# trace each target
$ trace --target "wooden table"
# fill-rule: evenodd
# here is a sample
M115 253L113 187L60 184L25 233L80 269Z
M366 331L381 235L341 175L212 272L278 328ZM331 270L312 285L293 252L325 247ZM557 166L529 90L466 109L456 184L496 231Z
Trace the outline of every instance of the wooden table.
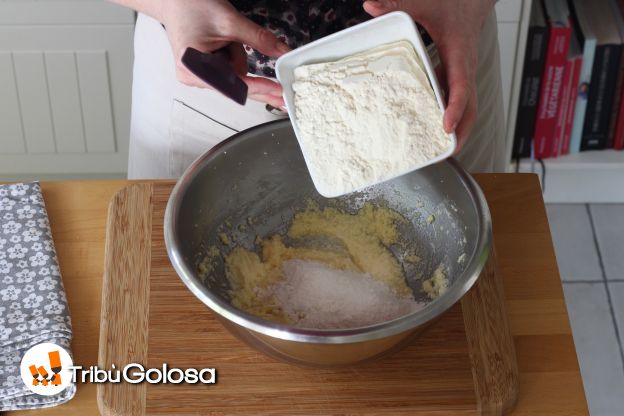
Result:
M537 177L529 174L490 174L476 176L490 203L500 198L511 199L513 203L499 204L492 212L500 274L504 277L505 289L511 327L514 337L520 374L520 394L514 415L531 415L568 416L588 414L581 378L547 220ZM107 209L110 198L130 181L73 181L69 182L44 182L42 186L70 308L74 333L73 348L74 362L85 367L97 364L101 294ZM75 398L67 404L53 408L9 413L15 415L98 415L95 384L79 384ZM522 222L513 220L522 217L532 218L537 232L529 238L518 238L521 232L525 235ZM542 254L528 258L521 254L529 248Z

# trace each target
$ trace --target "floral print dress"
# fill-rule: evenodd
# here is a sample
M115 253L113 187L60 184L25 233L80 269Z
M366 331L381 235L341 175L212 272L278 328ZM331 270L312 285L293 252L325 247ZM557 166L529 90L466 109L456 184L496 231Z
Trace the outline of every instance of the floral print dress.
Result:
M289 1L281 0L230 0L231 4L242 14L259 25L267 28L281 40L293 49L338 31L371 19L370 15L363 10L363 0L336 0L332 1L322 0ZM275 78L275 59L267 56L245 45L245 49L248 55L249 72L258 75ZM427 47L432 43L428 34L419 26L420 32Z
M313 0L296 1L274 0L230 0L234 7L245 16L256 23L268 29L291 48L295 48L335 32L362 22L372 18L362 8L363 0L337 0L333 1ZM270 77L275 77L274 64L275 60L245 45L248 54L249 72L255 74Z

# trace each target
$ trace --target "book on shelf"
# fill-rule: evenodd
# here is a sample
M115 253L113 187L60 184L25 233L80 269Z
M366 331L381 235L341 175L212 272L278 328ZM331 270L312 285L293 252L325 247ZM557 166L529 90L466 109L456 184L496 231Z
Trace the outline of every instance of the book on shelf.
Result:
M608 132L604 148L613 148L614 138L621 99L621 92L624 81L624 21L621 14L619 12L619 7L616 0L608 0L609 6L610 4L614 23L620 39L620 54L615 85L613 92L612 105L610 118Z
M551 157L555 146L555 135L560 106L562 105L562 91L572 30L570 23L568 6L566 0L544 0L545 13L549 26L549 39L541 86L534 133L533 138L533 147L535 159L541 159Z
M548 26L545 19L541 2L537 1L532 5L527 38L527 45L524 59L517 119L515 128L512 154L514 158L529 157L531 153L531 143L534 131L541 83L541 79L545 61L548 43Z
M552 140L552 146L550 150L549 157L557 157L561 150L565 125L565 117L567 113L567 103L569 99L570 91L570 82L572 71L572 63L570 59L568 59L565 65L562 81L560 103L557 114L555 128Z
M614 120L612 118L612 125L614 125L613 135L610 138L612 143L607 143L607 147L611 147L617 150L621 150L624 149L624 71L624 53L623 51L620 61L620 83L619 87L616 87L616 95L618 102L618 107L615 111ZM615 19L621 37L624 41L624 0L611 0Z
M558 118L558 126L561 126L555 137L557 142L553 151L555 152L554 156L569 154L569 150L575 109L577 93L577 87L579 82L583 57L578 40L575 36L572 35L566 68L566 77L564 81L562 104Z
M596 37L586 15L586 9L591 8L591 3L586 0L570 0L570 9L574 30L574 35L577 39L583 52L581 70L578 84L576 89L577 93L572 130L569 148L569 153L576 153L580 151L587 104L588 94L595 54L596 46Z
M581 142L581 150L593 150L604 149L608 141L610 124L615 96L615 91L620 73L620 59L622 47L622 41L615 20L613 11L609 0L592 0L592 2L585 2L591 7L585 7L583 11L587 21L591 27L596 39L596 47L588 94L586 111Z

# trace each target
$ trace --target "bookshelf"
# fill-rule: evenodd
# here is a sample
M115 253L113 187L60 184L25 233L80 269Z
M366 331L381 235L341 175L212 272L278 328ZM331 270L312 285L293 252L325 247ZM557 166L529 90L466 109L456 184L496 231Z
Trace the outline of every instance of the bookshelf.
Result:
M538 174L544 185L544 200L548 203L624 203L624 152L611 149L591 151L582 151L552 158L543 158L543 164L529 159L522 159L518 165L511 157L516 123L522 123L522 119L517 117L518 109L518 99L522 85L522 62L527 49L528 30L521 33L518 45L518 61L515 66L514 81L511 104L508 114L507 144L510 163L508 167L508 171L531 172ZM531 7L541 0L533 0L532 5L524 4L523 13L531 13Z

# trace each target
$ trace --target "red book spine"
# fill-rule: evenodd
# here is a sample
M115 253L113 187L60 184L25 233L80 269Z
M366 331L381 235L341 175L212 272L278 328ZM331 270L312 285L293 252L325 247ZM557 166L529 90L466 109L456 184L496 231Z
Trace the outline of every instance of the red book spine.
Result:
M560 154L564 155L569 154L570 141L574 118L574 114L576 103L577 93L576 89L579 84L582 65L582 57L577 57L572 59L572 68L570 82L570 92L568 101L563 134Z
M571 31L570 27L551 26L546 60L540 93L540 100L538 106L537 117L534 135L534 152L536 160L551 157L559 107L561 104L561 95L563 84L563 80L570 41Z
M555 129L552 142L551 157L557 157L560 152L560 148L564 131L571 87L570 82L573 64L573 60L568 59L565 66L562 84L560 103L556 120Z
M618 111L616 128L614 138L613 144L613 148L617 150L624 150L624 87L619 91L620 97L620 106Z

